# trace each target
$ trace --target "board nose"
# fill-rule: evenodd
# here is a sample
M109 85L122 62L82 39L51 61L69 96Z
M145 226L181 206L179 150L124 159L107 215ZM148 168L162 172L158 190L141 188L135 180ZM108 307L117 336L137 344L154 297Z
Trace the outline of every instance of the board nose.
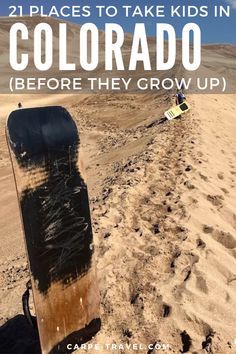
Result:
M65 108L58 106L55 107L51 106L49 107L43 107L17 110L12 112L9 117L7 123L7 130L11 147L16 157L23 162L26 156L28 160L32 156L40 155L42 152L45 153L50 150L51 151L55 148L61 147L63 149L74 146L76 141L76 148L79 144L79 134L75 123L69 113Z

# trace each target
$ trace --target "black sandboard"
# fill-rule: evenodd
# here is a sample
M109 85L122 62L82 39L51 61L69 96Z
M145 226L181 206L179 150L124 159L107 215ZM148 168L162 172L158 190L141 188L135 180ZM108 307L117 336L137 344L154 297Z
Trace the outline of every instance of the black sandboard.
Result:
M33 294L42 353L70 353L67 344L80 344L92 337L100 328L99 309L99 295L93 258L93 241L87 187L80 169L79 153L80 141L78 131L75 123L68 112L63 107L47 107L43 108L21 109L11 113L7 121L6 134L10 152L21 214L27 252L30 269Z

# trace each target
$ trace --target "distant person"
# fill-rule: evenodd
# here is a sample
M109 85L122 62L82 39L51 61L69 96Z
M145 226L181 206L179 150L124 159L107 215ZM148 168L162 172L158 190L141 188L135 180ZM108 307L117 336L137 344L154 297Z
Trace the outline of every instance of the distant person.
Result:
M21 109L22 107L22 103L20 101L18 104L18 108Z
M176 105L182 104L186 98L183 92L181 91L183 90L177 90L177 92L175 96L176 98Z

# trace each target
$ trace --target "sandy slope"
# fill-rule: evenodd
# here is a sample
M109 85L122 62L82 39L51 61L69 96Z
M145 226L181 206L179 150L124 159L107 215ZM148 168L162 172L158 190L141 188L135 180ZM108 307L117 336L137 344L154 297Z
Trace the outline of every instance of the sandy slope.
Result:
M235 156L236 152L235 137L236 131L235 110L236 96L230 95L189 96L192 110L180 120L158 124L164 110L170 103L170 97L154 95L95 95L71 97L63 102L77 120L81 132L91 201L99 280L102 299L102 329L90 343L103 345L107 343L139 343L145 345L158 342L169 343L172 348L165 353L205 353L222 354L235 353L235 347L231 344L235 336L236 274L235 257L236 247ZM29 351L30 346L28 330L18 339L23 320L15 316L21 312L21 294L28 276L21 236L13 183L5 146L2 142L1 149L1 195L0 203L2 248L1 255L1 294L0 307L2 324L9 320L0 330L0 339L9 340L12 348ZM152 353L147 350L120 350L113 353ZM91 353L99 352L91 349Z
M192 96L190 100L193 110L181 120L150 128L148 147L124 164L117 166L118 175L106 200L103 207L98 206L94 213L99 221L98 256L98 263L103 298L103 328L100 334L94 339L94 343L154 343L158 341L171 344L173 353L185 352L200 353L232 353L236 350L230 344L235 336L235 316L233 312L235 305L235 249L236 245L235 226L234 172L235 136L235 96ZM225 109L219 111L219 105L223 100ZM196 109L199 100L200 108Z

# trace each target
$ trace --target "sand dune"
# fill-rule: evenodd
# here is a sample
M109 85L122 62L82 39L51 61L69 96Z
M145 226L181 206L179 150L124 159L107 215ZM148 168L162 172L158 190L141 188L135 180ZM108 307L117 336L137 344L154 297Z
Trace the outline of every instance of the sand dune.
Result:
M89 93L90 85L87 81L87 76L98 77L122 77L127 79L132 77L132 81L129 87L129 92L137 92L137 80L143 77L156 77L162 81L167 77L181 79L185 70L182 64L182 44L181 40L177 40L176 45L176 61L174 67L167 71L156 71L156 59L157 45L155 37L148 37L148 45L150 56L150 61L152 70L145 71L142 62L138 63L136 69L132 72L128 70L132 45L132 34L125 34L124 41L122 48L122 55L125 69L117 72L115 64L112 70L105 71L105 36L104 31L99 31L99 63L96 69L89 73L83 70L80 64L80 52L79 48L80 38L80 25L71 23L67 23L67 34L68 60L76 65L76 71L60 72L58 63L60 46L59 43L59 25L62 21L52 18L43 18L43 21L49 24L53 31L53 67L49 70L45 72L37 71L34 64L34 29L37 24L42 22L42 18L38 16L31 17L25 16L20 19L22 23L26 24L29 31L29 39L23 43L19 42L19 49L29 55L29 64L24 72L14 72L10 66L9 61L8 45L10 28L15 21L14 18L1 18L0 35L2 46L0 53L0 71L1 75L0 90L1 93L10 93L9 88L9 79L12 77L29 78L27 77L36 78L42 77L46 79L53 78L59 79L67 77L71 79L75 77L83 78L83 91ZM200 68L194 74L202 79L213 77L221 79L225 78L227 82L226 89L226 93L235 93L236 68L235 59L235 46L225 44L217 45L203 45L201 56L202 60ZM197 86L195 80L192 80L191 86L191 92L201 91ZM41 93L51 93L47 86L41 88ZM209 85L205 92L212 93ZM219 90L214 92L221 93L222 84ZM193 72L190 72L190 76L194 78ZM31 93L36 93L33 89Z
M24 107L52 105L64 105L74 117L80 130L91 204L99 281L102 301L102 329L90 343L103 345L107 343L144 344L165 343L171 345L170 350L158 352L204 354L235 354L235 345L236 269L235 263L236 249L236 168L235 164L236 146L235 95L190 95L188 99L192 107L191 111L179 119L169 122L163 121L163 112L170 106L173 98L162 91L157 93L137 94L35 95L1 96L0 139L0 217L1 238L0 261L1 278L0 317L0 353L38 353L37 337L27 325L22 315L21 296L29 277L13 179L4 134L5 118L20 100ZM202 73L228 71L234 84L236 75L233 63L236 47L221 45L203 47L204 64ZM0 36L3 44L10 23L6 20L1 23ZM120 350L115 353L139 353L152 354L147 350ZM72 24L69 31L72 36L78 28ZM127 36L125 46L127 51L131 38ZM6 53L4 49L0 54L3 58ZM33 26L38 19L31 19ZM180 73L182 70L179 66L176 70ZM94 348L90 353L97 353ZM107 352L103 347L102 354ZM222 69L223 62L226 69Z
M221 354L234 353L235 321L236 290L235 286L236 272L235 262L236 248L235 157L236 151L235 142L236 124L235 119L235 95L195 95L188 97L193 109L181 119L159 124L164 109L170 105L170 97L150 95L96 95L83 97L70 97L66 105L76 120L81 132L91 201L99 280L102 297L102 330L90 343L110 343L141 343L145 345L158 342L171 344L171 353L206 353ZM1 323L8 321L8 329L3 325L0 331L0 338L9 338L11 328L18 329L20 319L15 316L21 313L21 294L28 276L12 177L5 144L1 143L1 150L4 157L1 161L1 213L2 246L1 259ZM61 97L53 96L53 103L60 103ZM31 345L25 337L24 346L29 349ZM19 343L15 338L11 345L16 348ZM133 350L124 352L146 352ZM51 98L45 98L49 104Z

